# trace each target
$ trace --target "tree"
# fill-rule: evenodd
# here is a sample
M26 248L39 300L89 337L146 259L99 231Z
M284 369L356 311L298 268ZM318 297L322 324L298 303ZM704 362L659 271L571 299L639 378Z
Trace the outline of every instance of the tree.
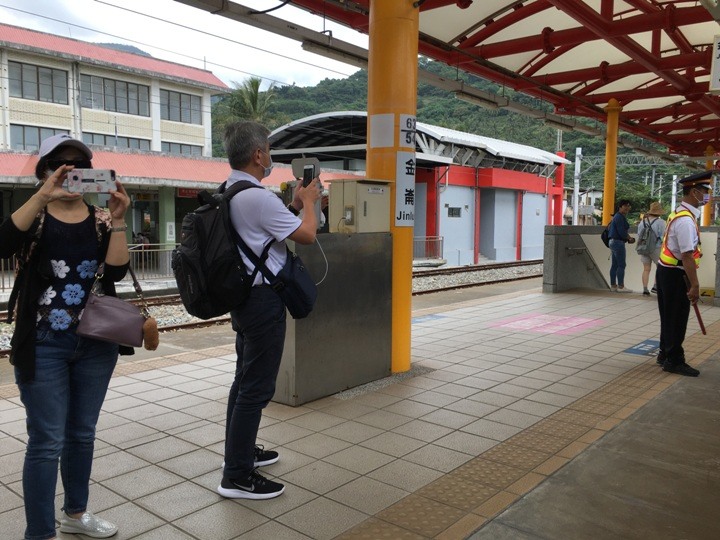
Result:
M263 80L258 77L250 77L242 83L233 82L234 90L221 98L213 105L212 115L213 129L213 156L224 156L225 154L221 144L222 136L227 125L236 121L253 121L267 125L270 118L269 113L275 92L273 83L265 92L259 91Z

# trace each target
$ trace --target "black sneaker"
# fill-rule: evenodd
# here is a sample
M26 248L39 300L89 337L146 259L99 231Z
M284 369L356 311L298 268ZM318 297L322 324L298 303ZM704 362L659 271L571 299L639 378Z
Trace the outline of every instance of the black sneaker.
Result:
M279 459L279 454L274 451L265 451L263 445L256 445L254 451L254 463L255 467L265 466L276 463ZM225 461L223 461L220 469L224 469L225 465Z
M267 452L262 445L256 445L254 452L255 466L260 467L270 465L275 463L279 460L279 456L278 452L269 450Z
M677 364L673 364L666 360L663 365L663 371L677 374L685 376L696 377L701 373L696 369L684 362Z
M650 296L650 292L646 289L644 289L642 294L645 296Z
M650 292L656 294L657 294L657 290L656 286L653 286Z
M228 498L254 499L255 500L274 498L282 494L285 488L284 485L267 479L258 473L256 468L254 469L246 479L229 479L224 477L217 489L218 493L222 496Z
M660 366L662 367L665 361L665 357L664 352L659 352L659 353L656 358L656 363Z

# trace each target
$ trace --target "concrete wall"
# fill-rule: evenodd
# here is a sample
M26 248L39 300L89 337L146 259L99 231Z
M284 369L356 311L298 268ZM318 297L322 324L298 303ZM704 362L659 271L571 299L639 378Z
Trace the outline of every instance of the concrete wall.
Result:
M605 290L609 289L610 251L601 241L600 234L604 227L600 226L545 226L543 292L561 292L575 288ZM700 283L701 293L711 296L713 305L720 306L720 287L717 257L720 227L701 227L701 238L703 256L698 273ZM627 264L624 284L633 291L642 292L642 283L641 278L643 267L634 245L627 245ZM653 264L649 286L652 285L655 268ZM637 227L630 229L631 235L636 236Z

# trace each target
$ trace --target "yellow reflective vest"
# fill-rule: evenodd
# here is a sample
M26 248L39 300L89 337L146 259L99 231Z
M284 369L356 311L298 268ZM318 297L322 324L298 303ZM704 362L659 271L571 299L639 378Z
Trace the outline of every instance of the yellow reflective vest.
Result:
M663 239L659 258L666 266L681 266L682 264L681 260L677 259L667 246L667 242L671 224L674 220L680 217L688 217L692 219L697 231L698 237L698 243L694 250L692 255L695 262L696 268L699 267L699 260L702 256L699 227L697 221L692 213L688 209L684 209L675 213L671 213L668 218L667 225Z

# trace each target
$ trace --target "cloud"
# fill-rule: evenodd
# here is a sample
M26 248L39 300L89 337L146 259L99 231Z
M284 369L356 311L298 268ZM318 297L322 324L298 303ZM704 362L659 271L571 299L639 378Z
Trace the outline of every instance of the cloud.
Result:
M240 82L250 76L258 76L266 80L265 84L296 84L300 86L313 85L326 78L341 78L354 72L355 68L303 51L298 42L203 11L172 0L32 0L0 0L0 20L6 23L95 43L126 43L137 47L158 58L209 70L229 85L234 81ZM367 37L290 6L284 6L271 14L318 31L331 28L335 37L365 46ZM277 4L249 0L241 3L253 8L267 9Z

